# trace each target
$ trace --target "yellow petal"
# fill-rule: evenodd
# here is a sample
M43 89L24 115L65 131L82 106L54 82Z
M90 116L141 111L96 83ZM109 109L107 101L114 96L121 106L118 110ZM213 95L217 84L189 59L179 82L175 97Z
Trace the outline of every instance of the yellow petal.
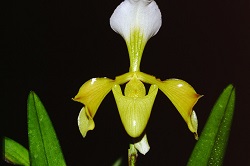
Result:
M117 105L121 120L127 133L132 137L138 137L141 135L145 128L147 124L156 95L159 88L155 85L151 85L148 95L141 97L134 97L124 96L119 85L115 85L112 89ZM135 96L139 96L143 93L144 84L143 87L141 85L137 85L141 83L136 82L136 84L133 79L132 84L129 84L126 90L128 94L133 96L133 92ZM128 91L132 90L129 87L133 88L132 93ZM136 86L134 87L132 86L134 82ZM135 88L137 87L138 89Z
M134 144L136 149L142 154L144 155L150 150L150 146L149 146L146 134L144 134L144 135L140 141Z
M72 99L75 101L76 101L80 102L84 104L87 109L88 107L88 113L91 118L93 118L98 108L105 96L109 93L112 88L113 84L114 86L114 81L110 79L106 78L94 78L90 80L83 84L79 90L78 94Z
M198 100L202 96L196 93L192 86L190 85L186 82L182 80L176 79L168 79L168 80L157 83L158 86L161 91L167 96L177 109L186 122L191 132L195 133L196 138L198 138L197 134L198 122L195 112L193 110L194 105L195 105Z
M92 118L89 114L88 108L85 108L83 107L80 112L78 118L78 123L79 129L83 137L85 137L87 133L89 130L93 130L95 126L95 124Z

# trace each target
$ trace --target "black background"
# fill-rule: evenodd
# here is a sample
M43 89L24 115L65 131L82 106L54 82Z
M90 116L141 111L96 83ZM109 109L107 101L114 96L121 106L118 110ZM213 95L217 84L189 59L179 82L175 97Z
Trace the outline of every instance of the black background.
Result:
M71 100L76 94L80 86L86 81L94 77L108 77L113 79L117 76L128 71L129 65L128 54L124 40L110 28L109 19L115 8L122 1L108 0L104 1L62 0L25 0L23 1L8 1L8 7L4 9L3 29L4 37L1 71L3 94L2 106L4 123L4 135L16 140L28 148L26 108L27 97L30 90L35 91L42 100L53 123L62 147L65 158L68 165L111 165L118 157L123 156L126 164L128 144L130 140L122 126L113 96L110 92L101 105L95 117L96 128L88 133L86 139L82 138L77 125L77 117L82 105ZM224 88L231 83L236 87L236 109L227 153L226 153L224 165L250 165L250 148L249 99L250 92L249 88L250 82L249 76L250 34L250 0L221 0L191 0L157 0L157 4L161 10L163 24L157 35L150 39L145 48L141 64L141 71L154 75L163 80L169 78L180 78L191 84L197 92L204 95L195 107L199 120L199 133L201 132L211 109L217 98ZM179 114L171 103L160 91L157 96L147 128L148 139L151 149L145 156L139 154L138 165L185 165L195 144L195 140Z

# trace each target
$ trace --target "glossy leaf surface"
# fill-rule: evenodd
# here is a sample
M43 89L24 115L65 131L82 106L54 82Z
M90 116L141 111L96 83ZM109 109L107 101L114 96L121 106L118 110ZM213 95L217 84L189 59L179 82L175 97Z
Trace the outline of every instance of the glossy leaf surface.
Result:
M7 137L4 137L3 140L4 141L3 143L4 147L3 152L4 153L3 155L5 159L5 161L11 163L15 165L19 165L28 166L30 165L29 157L29 153L27 149L20 144L13 140Z
M28 133L29 143L30 157L30 161L32 166L43 165L59 166L63 166L66 165L57 137L52 124L48 115L42 103L39 98L35 93L31 91L28 98Z
M233 117L235 102L235 88L230 83L224 90L218 99L212 110L204 128L199 139L194 148L188 163L188 166L207 165L216 165L218 166L223 164L223 159L225 154L229 136Z

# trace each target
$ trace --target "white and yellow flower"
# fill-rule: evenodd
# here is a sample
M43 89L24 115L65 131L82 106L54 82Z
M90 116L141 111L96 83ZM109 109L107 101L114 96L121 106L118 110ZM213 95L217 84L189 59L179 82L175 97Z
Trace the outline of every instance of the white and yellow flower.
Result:
M137 142L134 142L134 146L143 154L145 154L149 151L149 147L145 130L147 123L149 119L156 95L159 89L169 98L181 115L187 124L190 131L195 134L195 138L198 139L197 129L198 127L198 122L196 114L193 110L193 107L201 96L195 92L191 85L182 80L176 79L168 79L164 81L157 79L153 76L140 71L140 63L143 51L146 44L149 39L156 34L161 26L161 13L155 1L151 0L124 0L115 10L110 19L111 28L123 37L127 45L130 61L130 65L129 72L122 75L118 76L113 80L108 78L94 78L83 84L78 93L73 99L84 104L84 106L81 110L78 119L78 123L81 134L85 137L88 131L94 129L95 125L93 119L99 106L107 94L112 90L115 99L121 120L126 131L131 137L136 138ZM143 82L152 85L147 93ZM125 84L125 89L123 94L120 85Z

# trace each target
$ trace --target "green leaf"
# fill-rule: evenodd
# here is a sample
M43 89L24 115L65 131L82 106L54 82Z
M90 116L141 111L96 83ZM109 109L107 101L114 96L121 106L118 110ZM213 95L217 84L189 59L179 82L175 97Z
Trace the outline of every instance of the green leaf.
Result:
M3 140L4 141L3 144L4 147L3 154L5 158L5 161L13 164L18 165L29 166L30 164L29 157L29 153L27 149L20 144L11 139L7 137L4 137Z
M233 117L235 101L235 91L234 87L230 83L224 90L218 99L212 110L199 139L196 144L194 148L188 163L187 166L193 166L202 165L200 166L209 165L215 165L217 166L222 165L224 156L226 151L227 144L230 132L231 125Z
M29 143L30 155L31 165L35 166L42 165L47 166L45 165L56 166L62 166L66 165L57 137L52 124L48 115L42 103L37 95L32 91L31 91L28 97L28 133Z
M114 166L122 166L122 163L123 159L124 158L120 157L111 165Z

